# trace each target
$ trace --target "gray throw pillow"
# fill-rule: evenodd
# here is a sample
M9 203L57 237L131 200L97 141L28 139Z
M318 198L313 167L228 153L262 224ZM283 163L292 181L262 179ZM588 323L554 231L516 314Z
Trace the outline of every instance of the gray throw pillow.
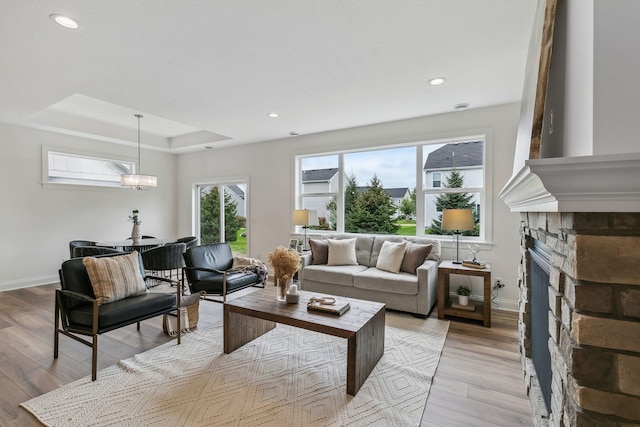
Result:
M416 243L407 241L404 257L399 271L415 274L418 267L423 264L431 251L433 245L429 245Z
M312 265L320 265L327 264L328 260L328 240L310 239L309 242L312 254Z

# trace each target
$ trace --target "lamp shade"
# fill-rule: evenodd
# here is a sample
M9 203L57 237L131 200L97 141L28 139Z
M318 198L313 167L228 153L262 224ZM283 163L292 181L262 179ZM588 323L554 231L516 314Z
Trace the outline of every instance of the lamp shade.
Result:
M121 186L125 187L129 187L137 189L153 188L157 186L157 177L151 175L129 174L122 174L121 177Z
M441 229L458 231L463 230L474 230L474 225L472 211L471 209L444 209L443 211Z
M317 211L315 210L301 209L303 210L294 210L293 217L293 225L299 225L303 226L318 225Z

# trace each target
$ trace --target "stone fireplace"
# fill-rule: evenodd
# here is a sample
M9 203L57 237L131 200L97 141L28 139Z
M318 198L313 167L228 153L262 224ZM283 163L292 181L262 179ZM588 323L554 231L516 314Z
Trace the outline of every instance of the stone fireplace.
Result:
M521 222L520 231L521 261L518 274L520 291L519 338L526 387L532 404L536 426L640 426L640 191L640 155L607 156L567 159L544 159L529 161L523 171L512 178L499 196L515 211L520 212ZM541 316L533 311L534 304L540 303L540 286L546 287L548 314L547 346L536 344L532 332L536 327L531 321ZM544 378L539 378L532 357L540 347L550 355L550 386ZM548 279L537 280L535 246L546 247L549 256ZM605 181L597 179L607 174Z

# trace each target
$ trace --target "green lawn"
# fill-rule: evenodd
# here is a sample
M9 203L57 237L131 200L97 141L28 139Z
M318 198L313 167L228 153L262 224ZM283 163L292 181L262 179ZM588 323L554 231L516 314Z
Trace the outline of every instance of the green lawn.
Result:
M247 230L244 228L240 228L237 232L237 237L236 241L228 242L231 248L233 253L243 254L246 255L246 249L247 241L246 237L241 236Z
M416 226L414 221L413 224L404 224L398 223L396 224L400 226L396 233L397 235L410 236L415 236L416 234Z

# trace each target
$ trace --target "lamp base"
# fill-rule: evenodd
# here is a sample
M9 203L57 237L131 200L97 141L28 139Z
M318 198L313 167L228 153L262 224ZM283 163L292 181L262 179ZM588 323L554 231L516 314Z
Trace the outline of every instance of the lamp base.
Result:
M453 264L457 264L461 265L462 263L462 261L452 261Z

